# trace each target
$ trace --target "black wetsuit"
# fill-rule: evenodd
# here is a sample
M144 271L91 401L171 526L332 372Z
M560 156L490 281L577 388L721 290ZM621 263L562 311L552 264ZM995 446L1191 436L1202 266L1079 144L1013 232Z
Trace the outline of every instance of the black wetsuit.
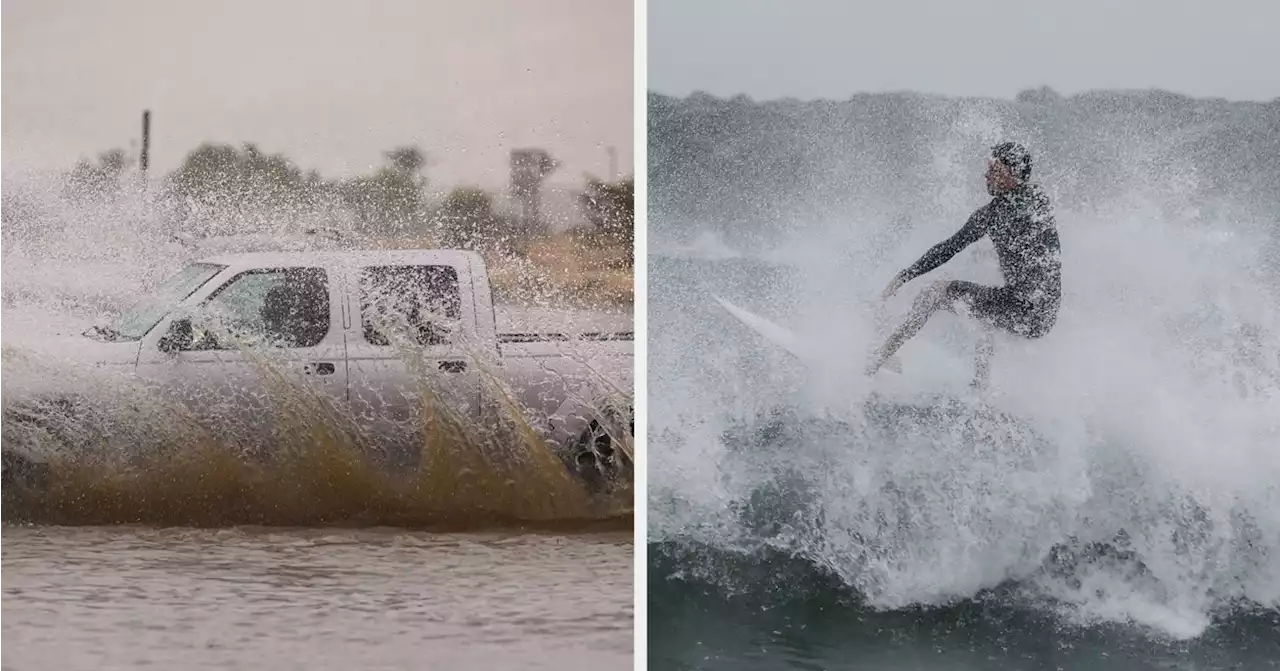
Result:
M989 287L963 281L951 281L946 288L948 300L965 302L975 318L1028 338L1038 338L1048 333L1055 323L1061 300L1061 272L1060 243L1050 202L1041 189L1034 184L1025 184L995 198L973 214L959 232L931 249L915 263L899 275L906 282L940 266L966 247L987 234L993 241L1005 283L1004 287Z

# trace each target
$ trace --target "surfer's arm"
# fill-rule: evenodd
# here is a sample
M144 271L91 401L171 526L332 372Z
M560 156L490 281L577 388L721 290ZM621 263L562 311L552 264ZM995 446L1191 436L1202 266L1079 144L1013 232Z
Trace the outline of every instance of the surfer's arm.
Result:
M985 233L984 217L985 213L985 208L974 213L960 230L948 239L932 247L917 261L899 274L898 278L904 283L933 270L945 263L965 248L980 239Z

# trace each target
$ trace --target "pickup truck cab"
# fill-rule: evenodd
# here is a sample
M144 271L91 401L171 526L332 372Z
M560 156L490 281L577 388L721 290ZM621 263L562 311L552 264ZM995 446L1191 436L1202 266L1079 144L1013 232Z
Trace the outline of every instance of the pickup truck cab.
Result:
M306 392L323 395L377 441L389 462L401 466L416 458L424 387L464 419L491 426L504 410L494 397L494 380L507 390L533 426L564 458L571 469L630 470L629 455L614 444L614 437L630 434L633 364L633 333L601 313L559 312L548 329L500 328L484 259L475 252L451 250L399 250L242 253L210 257L188 264L112 324L87 330L76 349L98 373L142 380L181 402L203 423L215 423L218 431L247 436L269 430L270 414L261 410L281 391L262 370L264 356L276 372ZM5 404L73 398L81 391L61 388L51 380L36 380L15 390L21 398ZM22 459L5 428L5 465Z

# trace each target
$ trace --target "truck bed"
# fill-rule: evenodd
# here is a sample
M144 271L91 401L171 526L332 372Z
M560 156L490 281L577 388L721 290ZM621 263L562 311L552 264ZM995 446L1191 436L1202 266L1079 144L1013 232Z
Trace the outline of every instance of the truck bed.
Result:
M570 309L499 306L495 309L499 344L577 341L634 341L634 321L631 311L594 311Z

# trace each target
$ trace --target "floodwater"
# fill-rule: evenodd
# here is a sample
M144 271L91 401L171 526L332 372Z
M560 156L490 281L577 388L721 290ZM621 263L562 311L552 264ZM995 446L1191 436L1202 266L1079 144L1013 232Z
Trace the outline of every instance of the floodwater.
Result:
M388 529L354 530L240 528L223 530L6 526L3 531L3 669L273 669L631 669L633 644L632 537L630 533L551 534L429 534Z

